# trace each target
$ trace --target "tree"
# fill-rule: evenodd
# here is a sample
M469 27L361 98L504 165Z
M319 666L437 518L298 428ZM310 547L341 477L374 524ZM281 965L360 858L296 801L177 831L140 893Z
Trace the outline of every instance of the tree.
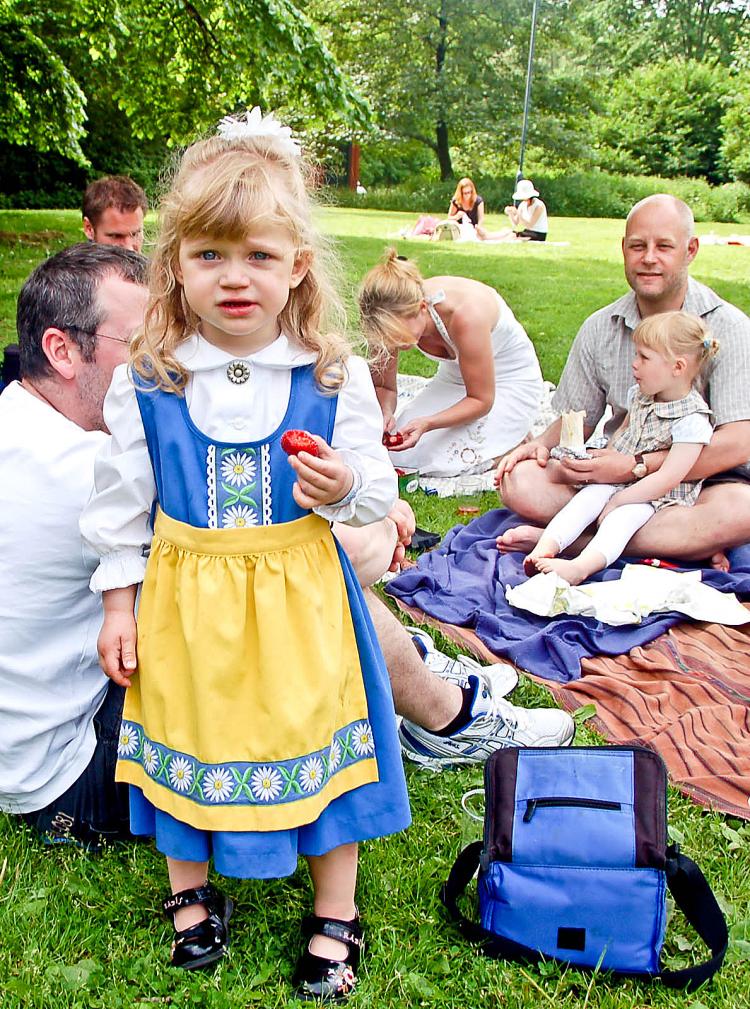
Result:
M600 157L603 166L618 170L666 176L705 176L714 181L720 179L719 150L723 109L722 98L728 86L726 70L692 60L672 59L646 67L637 68L629 75L618 78L613 84L603 113L594 126L602 145Z
M35 31L34 19L26 19L11 0L0 0L0 78L4 82L0 94L0 137L14 144L32 147L40 151L57 151L80 163L85 160L79 143L84 134L85 100L84 93L64 62Z
M313 16L327 29L332 48L370 104L376 122L384 135L418 142L431 150L438 162L442 179L452 176L450 143L495 121L495 108L505 106L518 86L518 68L506 59L507 48L518 30L511 11L520 6L520 0L501 5L475 0L412 0L407 9L399 0L382 0L376 5L363 5L357 0L317 0L312 7Z
M367 7L357 0L313 0L311 14L325 29L333 51L371 105L381 137L416 142L428 148L436 158L442 180L453 175L452 153L458 147L471 158L499 163L511 149L518 150L531 18L531 0L412 0L406 9L399 0L383 0ZM545 0L540 7L530 135L530 142L558 150L563 137L580 155L584 133L583 112L590 98L591 82L583 67L589 40L580 45L580 36L571 44L570 0ZM549 98L556 106L544 105Z
M0 101L0 139L45 150L56 147L81 160L80 141L84 131L86 96L94 93L125 112L136 137L160 137L170 142L182 142L235 109L256 103L277 108L286 104L305 108L306 117L333 115L357 118L364 108L309 20L288 0L63 0L51 7L40 0L0 0L5 31L0 42L0 65L8 71Z
M750 183L750 41L738 50L734 67L735 77L726 99L726 107L722 122L721 159L731 178Z
M703 62L731 65L736 47L750 33L750 13L748 0L575 0L580 22L595 43L594 55L597 60L618 71L675 57Z

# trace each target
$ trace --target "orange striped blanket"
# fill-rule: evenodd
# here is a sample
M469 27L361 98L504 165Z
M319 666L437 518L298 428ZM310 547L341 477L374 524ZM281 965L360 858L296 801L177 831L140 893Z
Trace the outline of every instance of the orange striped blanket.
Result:
M582 677L565 684L531 677L552 692L562 706L570 711L588 703L596 706L595 726L609 742L646 745L661 754L673 784L702 805L750 820L750 631L718 625L683 622L645 646L635 648L625 655L582 660ZM424 612L398 604L413 620L434 626L447 638L486 662L498 661L471 630L431 619Z

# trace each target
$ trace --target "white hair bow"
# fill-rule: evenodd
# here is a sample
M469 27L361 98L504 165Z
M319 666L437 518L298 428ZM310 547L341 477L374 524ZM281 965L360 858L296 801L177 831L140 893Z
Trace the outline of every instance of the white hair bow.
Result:
M292 136L292 131L290 127L282 125L271 113L263 116L260 107L256 106L237 116L226 116L220 122L217 128L217 135L225 140L242 140L252 136L272 136L279 139L286 153L295 156L301 156L301 148L299 144Z

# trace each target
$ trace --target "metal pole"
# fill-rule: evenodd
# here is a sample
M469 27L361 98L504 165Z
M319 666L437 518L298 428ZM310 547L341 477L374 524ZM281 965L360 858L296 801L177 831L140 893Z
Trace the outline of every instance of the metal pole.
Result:
M532 19L527 68L521 141L519 167L516 179L516 183L523 178L523 164L525 151L529 108L530 104L536 27L538 0L533 0Z

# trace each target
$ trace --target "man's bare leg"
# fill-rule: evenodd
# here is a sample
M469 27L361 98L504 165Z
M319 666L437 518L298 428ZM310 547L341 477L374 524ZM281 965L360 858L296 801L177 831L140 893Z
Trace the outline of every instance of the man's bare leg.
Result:
M440 678L426 666L414 645L411 636L387 606L366 586L364 594L387 667L397 713L430 731L442 729L456 717L461 709L463 694L459 686ZM397 527L394 521L386 519L379 523L357 528L334 523L334 532L351 561L361 585L368 586L379 579L390 566L398 541Z
M507 553L520 551L528 554L533 551L543 534L544 528L540 526L526 525L521 525L508 530L496 538L496 544L500 553Z
M710 559L718 563L727 550L750 542L750 484L738 483L724 483L705 487L692 507L672 507L659 510L632 538L625 550L626 554L644 557L670 557L691 561Z
M387 517L382 520L364 527L354 527L335 522L332 528L334 534L349 557L361 586L366 587L378 581L390 567L399 540L397 526L391 518Z
M529 530L535 526L542 530L548 523L574 496L575 488L571 485L553 482L550 476L554 462L545 467L541 466L535 461L530 460L517 464L503 479L499 492L502 503L528 521L531 525L509 530L498 538L498 550L529 550L534 544L528 544Z
M433 753L427 761L452 762L458 754L460 763L482 760L501 745L569 745L574 733L574 723L566 712L550 709L527 710L514 707L502 698L503 690L495 686L496 678L491 674L482 675L468 674L469 684L474 676L474 686L463 688L431 671L417 650L411 636L392 613L369 589L365 589L365 596L389 674L396 711L404 717L402 729L408 725L413 740L408 749L411 761L424 762L424 752ZM371 544L389 543L389 535L373 526L357 529L334 524L334 531L348 554L355 559L355 572L359 575L356 561L369 573L378 569L378 556ZM390 524L398 527L396 552L379 554L380 575L402 555L407 529L397 511ZM435 748L436 734L450 733L452 743ZM461 738L462 727L474 726L471 738Z
M730 570L725 551L750 542L750 484L738 483L726 483L704 487L695 505L688 507L677 506L659 510L629 541L624 554L639 557L671 557L688 561L709 560L714 568L725 571ZM541 536L543 528L524 525L509 530L498 539L498 549L506 553L514 550L528 552ZM584 534L566 549L566 553L579 553L591 539L592 534Z
M382 601L368 588L364 594L387 666L397 713L432 732L442 729L457 716L462 706L463 692L457 684L441 679L426 666L415 646L410 635Z

